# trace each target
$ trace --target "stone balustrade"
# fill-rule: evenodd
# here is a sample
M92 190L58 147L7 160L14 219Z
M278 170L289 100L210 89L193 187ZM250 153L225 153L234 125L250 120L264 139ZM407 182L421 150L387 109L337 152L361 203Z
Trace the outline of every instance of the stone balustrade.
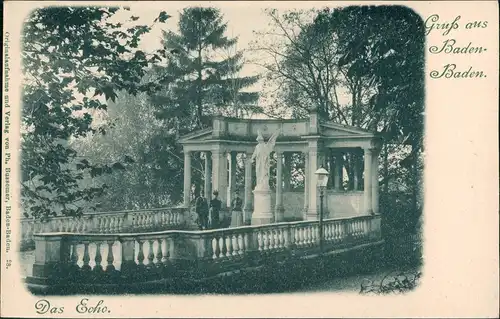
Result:
M135 232L176 228L181 228L185 220L186 208L159 208L155 209L122 211L85 214L80 217L55 217L44 222L26 218L20 220L21 228L21 250L25 250L34 248L34 235L40 233L59 232L82 233L80 234L93 233L112 233Z
M34 235L36 246L32 276L26 279L29 288L34 291L52 288L63 289L75 284L80 287L98 284L120 286L129 284L155 282L166 280L200 280L225 273L259 265L269 258L279 258L311 256L319 254L319 226L317 221L293 222L200 231L172 230L144 233L98 234L80 234L63 232L39 234ZM328 219L324 221L323 253L327 254L342 249L350 248L367 243L380 242L380 215L339 219Z

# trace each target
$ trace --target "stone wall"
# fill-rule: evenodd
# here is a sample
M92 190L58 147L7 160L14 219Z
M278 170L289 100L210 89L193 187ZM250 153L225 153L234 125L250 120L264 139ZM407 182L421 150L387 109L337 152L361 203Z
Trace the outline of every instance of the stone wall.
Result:
M328 192L328 209L330 213L328 218L353 217L363 215L364 208L363 195L363 191L347 192L338 192L330 190Z
M296 219L303 220L304 194L304 190L296 191L283 192L283 205L285 210L284 215L285 220ZM272 206L274 209L276 197L274 190L271 195L271 200Z

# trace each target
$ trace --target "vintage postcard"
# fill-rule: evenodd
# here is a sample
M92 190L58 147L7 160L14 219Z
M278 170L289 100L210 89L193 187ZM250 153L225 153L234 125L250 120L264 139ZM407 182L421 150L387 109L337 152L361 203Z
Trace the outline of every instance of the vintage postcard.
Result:
M222 2L156 1L90 2L8 1L4 3L2 117L1 317L101 318L190 317L498 317L499 278L498 237L498 138L499 18L497 1L344 1L242 1Z

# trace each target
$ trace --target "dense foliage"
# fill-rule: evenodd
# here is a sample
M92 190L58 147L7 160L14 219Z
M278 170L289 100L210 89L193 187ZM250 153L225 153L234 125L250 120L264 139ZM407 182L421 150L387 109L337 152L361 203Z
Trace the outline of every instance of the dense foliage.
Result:
M260 63L267 71L267 98L273 101L270 105L280 105L266 111L277 117L289 116L296 117L306 116L309 108L316 107L322 119L378 131L385 138L385 145L380 156L381 167L382 209L388 211L397 204L400 216L393 218L404 223L410 220L413 225L421 207L419 199L422 195L424 83L424 25L420 17L408 8L401 6L350 6L341 8L314 10L293 10L282 12L272 9L266 11L271 22L267 29L256 33L260 37L253 45L254 50L267 58ZM344 168L348 176L346 188L351 189L353 179L352 164L362 158L349 154L344 154ZM404 197L402 208L398 197ZM405 196L396 196L389 193L401 193ZM416 212L416 218L408 217Z
M412 223L417 221L423 157L424 59L424 28L420 17L403 6L351 6L342 8L301 11L266 10L271 23L268 29L258 33L252 48L258 59L254 63L266 69L263 100L268 107L264 110L257 105L259 94L249 90L260 78L244 75L242 71L251 52L237 50L238 38L227 37L228 25L220 11L214 8L188 7L180 13L177 31L163 31L161 50L148 54L139 49L141 36L149 32L156 22L164 22L169 16L162 11L152 25L137 25L138 17L118 18L119 8L82 7L78 8L56 7L35 10L26 21L23 37L23 71L25 78L23 97L22 168L22 193L25 212L35 217L45 217L56 214L79 215L86 209L100 206L102 210L134 209L176 204L182 200L184 158L177 138L183 134L209 126L212 114L245 118L260 111L275 117L304 117L312 106L317 108L322 119L379 131L386 143L381 154L381 210L397 210L401 215L392 217L395 224L408 222L408 214L415 214ZM192 163L193 196L199 195L204 175L203 157L196 153ZM303 160L297 153L292 158L293 171L290 183L294 189L303 187ZM362 158L345 153L346 189L352 189L352 163ZM242 188L244 174L242 157L238 156L236 183ZM274 158L271 163L271 176L276 173Z
M116 162L96 164L79 157L76 151L68 145L69 139L83 137L90 133L106 134L105 128L93 125L92 113L106 110L105 100L115 100L118 91L122 90L131 94L154 91L158 86L153 83L139 83L148 65L161 58L157 55L149 56L137 49L141 36L150 30L151 26L137 25L126 28L121 22L112 22L112 17L118 12L119 8L85 7L49 7L33 11L25 22L22 43L22 54L24 82L22 99L23 103L22 120L22 196L25 215L42 218L58 214L69 215L80 215L83 211L83 206L93 198L102 195L106 185L83 187L81 181L87 176L93 177L125 168L123 164L132 161L123 154ZM156 21L163 22L169 17L162 11ZM132 16L130 22L138 18Z

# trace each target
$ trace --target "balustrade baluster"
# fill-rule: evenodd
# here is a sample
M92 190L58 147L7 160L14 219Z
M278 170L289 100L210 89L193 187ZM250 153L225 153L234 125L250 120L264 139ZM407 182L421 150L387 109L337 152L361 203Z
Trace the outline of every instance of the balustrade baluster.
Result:
M172 256L170 250L171 249L173 249L173 245L170 241L170 238L166 238L165 241L165 253L163 259L163 263L166 264L167 264L168 260Z
M137 213L135 216L135 228L137 229L141 229L142 227L142 215L141 213Z
M102 218L103 221L102 226L102 233L110 233L110 227L109 229L110 224L110 220L109 217L105 216L103 217Z
M243 246L244 244L243 234L242 236L241 232L238 236L237 241L238 239L238 246L239 248L238 253L239 255L243 255L244 252L246 248L246 246Z
M163 250L163 238L162 240L161 238L157 240L158 243L156 251L156 264L155 264L157 267L162 266L162 261L163 253L162 248Z
M138 261L138 265L139 267L144 266L144 260L143 245L144 241L138 240L137 241L139 246L137 259Z
M302 246L302 239L303 241L302 234L302 230L298 225L295 229L296 235L296 245L298 246Z
M85 233L87 232L89 227L88 226L89 222L90 224L90 219L85 218L82 223L82 231L80 232Z
M232 256L234 256L238 255L239 249L238 245L238 241L237 234L234 234L230 237L232 237Z
M317 226L315 225L311 225L309 228L310 231L311 245L315 245L317 241L316 240L316 232Z
M110 232L112 233L116 233L117 231L117 217L115 216L110 216L110 226L109 224Z
M97 232L98 233L102 233L102 218L98 216L94 216L95 220L93 224L93 231Z
M282 229L282 243L280 247L283 249L288 249L290 245L290 228L287 227Z
M311 233L311 228L309 226L305 226L303 229L304 233L304 245L307 246L311 243L310 237Z
M109 226L108 222L108 218L105 216L104 215L101 219L102 223L101 228L101 232L103 233L107 233L109 232L108 228Z
M124 226L126 218L126 216L121 216L123 217L119 219L118 228L118 232L123 232L124 230Z
M90 271L91 269L90 265L89 264L90 260L89 249L89 243L90 242L87 241L83 242L84 246L83 265L81 269L84 271Z
M274 230L271 229L267 231L268 243L269 243L268 248L270 250L274 249Z
M162 258L158 257L160 262L165 266L168 260L167 255L167 241L166 239L162 239L160 242L161 245L159 245L159 252L161 253L160 257Z
M274 239L274 249L279 249L280 247L280 229L277 229L273 231Z
M160 225L162 225L162 227L165 223L165 211L161 211L160 214Z
M143 225L143 229L146 231L149 226L149 220L150 216L148 212L144 212L143 214L144 216Z
M139 224L140 229L144 229L146 225L146 215L143 213L141 213L139 214L140 218L140 226Z
M265 251L269 250L270 239L269 235L267 231L263 231L262 233L264 245L263 250L264 248L264 252Z
M219 258L218 257L218 241L216 237L215 236L212 240L212 246L213 254L212 258L215 259Z
M169 225L171 224L172 214L171 212L168 212L166 216L166 224Z
M227 235L225 236L226 252L226 257L230 257L231 255L231 235Z
M224 239L222 235L219 238L219 258L223 258L224 256Z
M70 261L71 267L78 267L77 263L79 258L77 250L77 245L74 241L71 245L71 252Z
M263 245L264 241L263 236L261 231L258 231L257 236L258 246L258 250L262 252L264 248L264 243Z
M107 261L106 271L114 271L115 269L114 264L113 266L114 261L114 257L113 250L114 241L110 240L111 241L107 241L108 248L107 257L106 261Z
M313 230L314 236L313 234L314 240L314 242L319 244L319 225L315 225L314 227L313 225Z
M103 269L101 265L102 260L101 249L101 243L99 240L96 244L96 248L95 263L94 271L101 272L103 271Z
M80 223L80 226L79 233L83 233L82 234L86 232L86 226L87 222L86 218L82 216Z
M123 221L123 216L121 215L116 217L115 218L115 233L120 233L121 231L121 229Z
M281 250L283 247L283 237L282 228L278 228L276 231L275 242L276 249Z
M250 248L249 245L249 236L251 236L247 233L246 232L243 236L244 245L245 253L247 250L248 252Z
M152 239L148 241L149 245L148 258L148 266L151 267L153 266L154 262L154 258L155 258L153 246L154 246L154 241L156 241Z
M148 222L147 227L149 228L153 226L154 226L154 212L148 212Z

